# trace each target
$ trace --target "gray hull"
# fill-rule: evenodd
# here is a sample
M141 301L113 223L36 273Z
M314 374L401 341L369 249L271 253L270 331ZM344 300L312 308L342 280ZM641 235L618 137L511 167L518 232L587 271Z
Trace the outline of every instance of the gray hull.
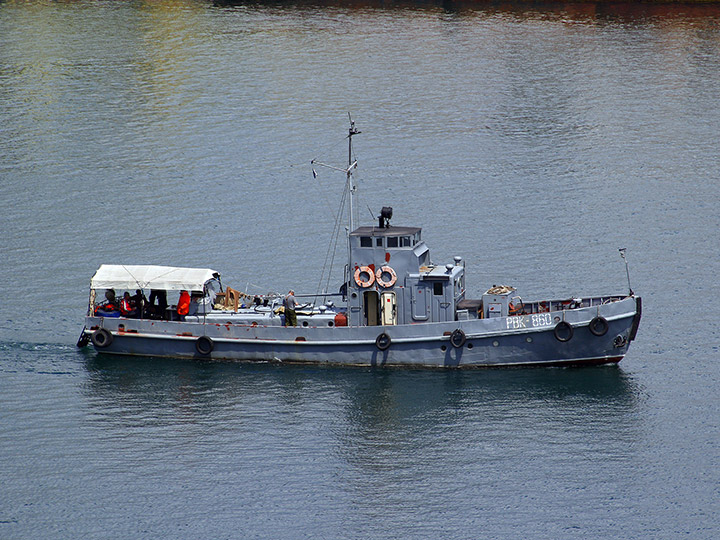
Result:
M624 357L637 329L640 317L640 298L630 297L598 306L516 316L433 323L385 326L331 327L289 327L245 325L215 322L172 322L117 318L87 317L85 335L94 336L93 343L99 352L111 354L238 361L280 362L366 366L446 367L454 368L477 367L588 364L617 363ZM589 324L599 316L608 322L601 335L592 332ZM572 327L570 334L557 332L556 326L563 321ZM388 335L389 340L377 342L380 334Z

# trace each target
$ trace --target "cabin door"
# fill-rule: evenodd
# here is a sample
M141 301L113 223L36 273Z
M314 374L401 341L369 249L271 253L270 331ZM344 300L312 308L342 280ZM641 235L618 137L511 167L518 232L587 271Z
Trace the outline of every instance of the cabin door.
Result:
M417 321L423 321L428 319L428 315L430 296L433 292L431 290L425 283L421 282L412 287L411 310L412 318Z
M393 292L383 292L381 295L381 316L383 325L397 325L397 317L396 294Z
M377 291L365 291L363 294L365 319L367 326L376 326L380 324L380 299Z

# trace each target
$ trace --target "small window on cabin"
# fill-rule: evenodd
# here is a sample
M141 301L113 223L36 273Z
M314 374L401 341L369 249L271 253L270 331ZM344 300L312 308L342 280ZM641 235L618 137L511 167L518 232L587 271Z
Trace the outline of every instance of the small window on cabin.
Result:
M389 248L394 247L398 247L398 242L399 238L397 237L388 237L387 240L387 247Z
M402 247L411 247L411 239L409 236L406 236L402 237Z
M382 247L383 245L383 238L381 237L377 237L376 240L376 246L378 247Z
M442 296L444 291L443 290L443 283L441 282L435 282L433 286L433 294L437 296Z
M363 247L372 247L372 238L370 237L361 237L360 240L360 246Z

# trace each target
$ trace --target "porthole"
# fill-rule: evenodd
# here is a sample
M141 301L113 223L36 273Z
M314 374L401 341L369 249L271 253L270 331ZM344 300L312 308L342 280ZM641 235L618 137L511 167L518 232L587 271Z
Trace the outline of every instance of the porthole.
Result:
M442 345L441 347L441 351L445 352L447 350L447 346L446 345Z
M334 326L334 322L333 321L329 321L328 324L329 328L330 327Z
M307 327L309 325L307 321L303 321L302 325L303 327Z
M468 349L472 349L473 348L473 344L472 343L468 343L467 346Z
M532 337L528 336L527 338L526 336L526 340L528 343L532 343L533 341Z
M498 347L499 346L499 342L497 341L493 341L493 343L492 343L494 347Z

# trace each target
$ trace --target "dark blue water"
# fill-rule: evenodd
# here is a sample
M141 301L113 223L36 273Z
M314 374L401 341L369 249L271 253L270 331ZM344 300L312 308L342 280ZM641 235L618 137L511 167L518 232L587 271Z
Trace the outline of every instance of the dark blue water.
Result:
M0 3L0 538L715 538L720 535L719 334L712 306L720 293L719 245L720 11L709 8L476 7L472 9L215 5L202 1ZM476 296L492 284L513 284L525 298L623 292L628 286L618 247L628 247L632 288L644 298L644 315L637 340L619 367L463 372L347 369L107 358L74 347L82 326L90 277L102 262L215 267L228 285L251 292L316 291L344 179L325 169L313 179L310 158L343 165L348 111L363 132L356 140L363 224L384 205L393 206L397 225L421 226L434 261L444 263L461 254L467 262L469 295Z

